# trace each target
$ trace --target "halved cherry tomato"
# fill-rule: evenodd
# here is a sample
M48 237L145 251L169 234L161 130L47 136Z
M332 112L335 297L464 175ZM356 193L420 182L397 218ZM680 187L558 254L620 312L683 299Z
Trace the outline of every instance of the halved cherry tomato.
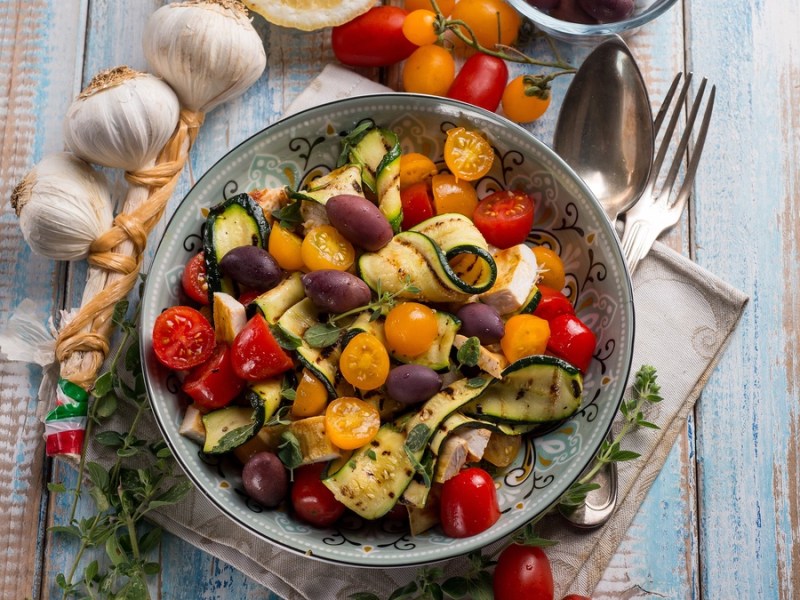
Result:
M240 303L244 306L248 305L262 293L258 290L249 289L244 291L239 295L238 299Z
M352 244L334 227L330 225L321 225L311 229L302 241L301 252L302 259L306 267L313 271L319 270L330 269L345 271L351 267L355 258L355 250Z
M439 39L435 29L436 15L432 10L422 9L411 11L405 18L402 29L405 36L410 42L418 46L433 44Z
M324 412L328 399L328 393L327 389L322 382L307 369L304 369L296 389L295 398L292 404L291 412L294 417L301 418L319 415Z
M444 157L446 165L453 175L460 179L471 181L476 180L488 173L494 161L494 152L489 142L480 133L460 127L456 127L448 130L444 148Z
M214 351L215 341L215 332L208 320L198 311L190 307L178 305L167 308L156 318L153 328L153 349L157 359L168 368L175 370L186 370L201 364L207 360Z
M295 271L302 270L305 266L303 262L301 250L303 239L299 236L291 231L277 224L271 228L268 243L268 251L282 269L289 271Z
M447 93L447 97L466 102L493 112L499 106L508 78L508 69L505 60L482 53L477 53L467 59L456 76Z
M390 310L386 317L384 328L387 345L394 351L407 356L414 357L419 355L429 349L438 336L438 322L435 312L426 305L415 302L403 302Z
M520 191L502 190L491 194L480 201L473 215L473 221L488 243L501 248L507 248L524 242L533 224L534 212L534 202L530 196Z
M439 45L430 44L418 47L404 63L402 69L402 78L404 91L408 92L443 96L447 91L455 76L456 69L454 59L450 51Z
M375 389L383 385L388 376L390 366L388 353L385 347L377 337L368 333L360 333L348 342L341 354L339 360L339 366L343 377L348 383L361 390L370 390Z
M502 94L501 100L504 114L509 119L518 123L526 123L534 121L542 116L549 107L552 95L549 90L538 95L534 94L529 95L525 75L520 75L509 82Z
M402 187L400 192L403 218L402 221L402 229L407 230L421 222L435 215L427 182L420 181L403 188Z
M380 427L380 414L376 407L358 398L342 396L332 401L325 410L325 432L327 436L334 445L344 450L352 450L365 445L374 438Z
M511 317L505 324L505 332L500 342L503 353L509 361L513 362L527 356L543 354L547 347L547 343L550 336L550 327L547 321L532 314L519 314Z
M206 268L204 253L200 252L190 259L183 271L181 281L182 287L184 291L190 299L200 304L205 305L211 304L208 293L208 288Z
M400 188L402 189L416 183L424 181L436 174L438 170L434 162L428 157L420 153L412 152L402 154L400 160Z
M236 336L231 347L231 357L234 371L239 377L248 381L259 381L283 373L294 366L290 356L282 349L273 336L265 319L260 313L256 313Z
M332 28L332 48L337 59L345 65L364 67L378 67L391 65L408 58L417 47L408 40L403 33L403 24L408 12L402 8L391 6L376 6L359 16L341 25Z
M564 314L556 317L549 322L550 328L550 336L547 346L547 350L554 355L566 361L585 373L591 362L597 343L595 334L574 314Z
M334 497L333 493L325 486L321 479L322 473L326 463L315 463L302 466L294 470L293 476L294 480L291 491L291 500L295 515L301 520L318 527L328 527L340 518L345 511L346 507Z
M539 274L540 282L544 285L557 290L562 290L566 282L563 262L558 254L553 250L545 246L537 246L532 248L534 254L540 269Z
M434 206L436 214L459 213L471 218L478 204L477 192L470 182L456 177L450 173L442 173L434 176L431 182Z
M534 315L549 321L562 314L574 314L574 308L571 302L562 292L541 284L538 287L541 297L533 313Z
M491 475L481 468L471 467L461 471L444 483L441 490L440 509L440 519L442 528L445 534L454 538L462 538L475 535L489 528L499 519L500 515L495 485Z
M542 549L538 547L523 545L512 543L501 552L493 575L493 591L495 600L519 600L523 598L532 598L544 600L552 600L554 596L554 583L550 561Z
M183 381L182 390L189 395L197 406L206 410L213 410L225 407L233 401L242 391L246 385L245 381L239 378L234 371L231 360L231 352L228 344L219 344L206 362L192 370Z

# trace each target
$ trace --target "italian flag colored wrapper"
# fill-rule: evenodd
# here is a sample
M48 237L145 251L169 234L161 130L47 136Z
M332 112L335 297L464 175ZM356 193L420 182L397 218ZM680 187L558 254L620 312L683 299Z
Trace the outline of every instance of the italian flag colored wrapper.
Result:
M89 394L81 387L65 379L59 379L56 395L56 407L45 418L46 452L48 456L65 456L79 458L81 454L87 422Z

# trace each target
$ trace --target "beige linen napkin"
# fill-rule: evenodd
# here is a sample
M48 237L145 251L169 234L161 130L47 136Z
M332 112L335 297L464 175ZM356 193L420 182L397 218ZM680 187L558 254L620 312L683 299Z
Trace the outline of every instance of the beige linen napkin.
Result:
M658 244L641 264L634 279L636 319L636 340L633 363L635 372L643 363L656 366L664 398L647 417L661 428L642 430L626 438L624 447L641 453L641 459L620 465L619 508L608 525L588 534L569 528L557 514L542 520L540 533L561 543L547 550L552 561L558 597L568 592L590 594L602 575L669 452L736 325L748 299L745 295L665 246ZM369 591L386 598L399 585L413 579L418 568L376 570L328 564L287 552L249 533L228 519L196 489L181 504L160 510L151 519L165 529L229 563L288 600L346 599L351 593ZM329 66L290 107L289 113L335 98L383 91L387 89L339 67ZM448 575L465 572L467 564L463 557L440 564ZM139 436L159 437L159 431L150 414L139 429ZM106 427L119 430L126 416L122 409ZM102 447L89 446L90 459L101 460ZM506 543L502 541L487 550L494 551Z

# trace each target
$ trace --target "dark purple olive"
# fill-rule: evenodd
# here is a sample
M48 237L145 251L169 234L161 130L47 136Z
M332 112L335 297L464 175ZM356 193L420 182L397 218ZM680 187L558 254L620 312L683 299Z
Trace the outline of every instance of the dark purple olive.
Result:
M224 274L240 284L258 291L266 291L276 286L282 279L283 273L280 267L272 256L263 248L256 246L241 246L232 249L223 256L219 263L219 267Z
M561 0L557 7L553 8L549 13L552 17L565 21L583 24L597 24L597 20L590 15L585 11L581 7L578 0Z
M403 404L415 404L426 401L441 389L442 381L438 373L429 367L415 364L405 364L391 369L386 381L386 390L392 399Z
M288 479L286 469L280 460L274 453L264 451L255 454L245 463L242 473L242 482L246 492L252 499L267 508L273 508L279 505L287 495L288 489Z
M365 198L356 195L342 194L330 198L326 203L326 210L329 221L345 238L353 244L370 251L376 251L382 248L392 239L393 233L391 226L386 218L377 206Z
M317 307L326 312L335 313L341 313L369 303L371 299L371 290L363 280L348 272L333 270L320 270L304 274L301 279L306 294Z
M599 22L606 23L619 21L627 18L632 14L634 7L634 0L578 0L578 3L584 11Z
M559 4L560 0L527 0L528 4L529 4L541 10L549 10L555 8Z
M463 305L455 314L461 321L460 334L469 337L477 337L483 345L498 343L504 334L504 322L495 308L486 304L477 302Z

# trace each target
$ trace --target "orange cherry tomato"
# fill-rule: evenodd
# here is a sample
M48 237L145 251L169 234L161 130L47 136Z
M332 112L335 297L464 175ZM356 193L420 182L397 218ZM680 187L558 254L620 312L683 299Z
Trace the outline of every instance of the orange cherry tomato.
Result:
M394 307L387 315L384 328L387 344L392 351L411 357L418 356L429 349L438 336L438 323L435 312L427 306L416 302L405 302Z
M527 95L526 90L525 75L520 75L508 83L503 93L501 101L503 112L508 119L520 123L526 123L534 121L542 116L550 106L551 96L549 90L541 95Z
M405 0L404 5L405 9L410 12L416 10L422 9L433 10L433 5L431 0ZM441 13L446 16L450 14L455 6L456 0L436 0L436 3Z
M447 167L456 178L470 181L474 181L487 174L491 168L494 160L494 153L490 143L480 133L460 127L450 129L447 133L444 149L444 157Z
M459 179L449 173L443 173L433 176L431 186L436 214L459 213L471 218L478 204L478 198L475 189L467 180Z
M322 382L307 369L304 369L297 387L294 400L292 405L291 412L294 417L301 418L314 416L322 414L327 404L328 398L328 391Z
M425 9L419 9L411 12L407 15L403 23L402 29L403 33L408 40L418 46L430 45L436 43L439 37L435 30L436 15L433 11Z
M505 324L505 332L500 342L503 353L509 361L513 362L527 356L543 354L545 352L550 335L550 327L546 320L531 314L519 314L511 317Z
M390 366L388 353L385 347L377 337L368 333L359 333L345 347L340 356L339 365L342 375L348 383L361 390L372 390L378 388L385 382L389 372Z
M306 267L313 271L327 269L346 271L352 266L355 258L355 251L353 245L334 227L330 225L323 225L312 228L306 235L301 246L301 257Z
M400 185L401 189L405 188L411 185L424 181L437 173L437 168L434 162L428 157L419 153L412 152L402 154L400 160Z
M282 227L276 223L271 230L268 242L268 251L276 261L281 268L288 271L295 271L302 270L305 266L303 262L301 249L303 240L301 237L289 230Z
M522 21L518 11L502 0L459 0L450 14L451 19L463 21L473 32L477 41L484 47L493 50L497 44L510 45L516 40ZM459 29L469 38L469 32L463 27Z
M455 77L456 68L454 59L451 52L441 46L432 44L418 47L405 62L402 69L403 88L407 92L444 96Z
M325 412L325 428L326 434L332 443L339 448L346 450L352 450L363 446L371 441L377 433L380 427L380 414L374 406L360 399L353 397L339 397L330 403Z
M539 282L548 287L559 291L563 289L566 282L564 265L559 255L551 249L544 246L537 246L532 248L539 268Z

